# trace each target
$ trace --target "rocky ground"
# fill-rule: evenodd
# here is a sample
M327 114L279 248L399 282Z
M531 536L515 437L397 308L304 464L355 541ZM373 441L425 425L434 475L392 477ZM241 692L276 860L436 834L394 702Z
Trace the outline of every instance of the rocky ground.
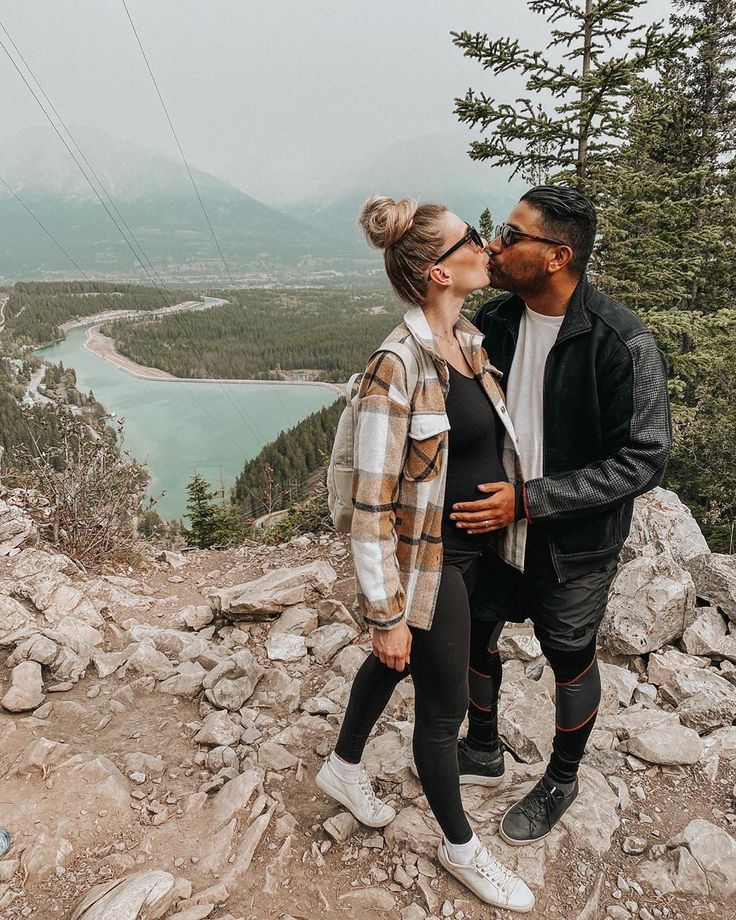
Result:
M478 903L443 872L435 860L438 830L410 768L412 687L402 684L369 745L365 763L399 816L381 832L366 829L315 789L313 775L334 743L353 677L370 644L353 617L352 573L346 541L339 537L300 538L276 548L253 544L224 552L148 555L136 571L91 576L40 542L19 493L0 498L0 823L14 836L11 848L0 861L0 916L87 920L313 918L335 911L349 917L511 917ZM538 895L533 917L561 920L735 917L736 878L736 561L709 553L696 525L672 493L656 490L640 501L602 631L604 702L584 765L580 797L548 839L528 848L508 848L497 835L498 817L539 777L552 740L554 681L528 626L513 626L501 641L506 674L501 703L501 730L507 746L508 781L496 791L466 785L462 794L473 823L498 856L521 873Z

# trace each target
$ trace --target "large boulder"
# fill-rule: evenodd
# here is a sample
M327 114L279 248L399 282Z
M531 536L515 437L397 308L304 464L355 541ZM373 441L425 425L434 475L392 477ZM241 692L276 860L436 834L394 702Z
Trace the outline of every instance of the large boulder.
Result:
M134 920L155 920L164 916L175 903L182 898L174 876L162 870L146 870L122 879L118 879L93 887L78 904L71 916L71 920Z
M691 559L687 563L687 567L693 579L698 597L705 599L711 604L720 607L723 612L731 621L736 622L736 556L723 554L704 553Z
M700 895L732 904L736 894L736 840L725 831L703 819L698 818L691 821L680 834L675 836L665 844L652 849L653 859L645 862L639 867L638 876L640 881L650 885L665 894Z
M8 711L16 713L28 711L36 708L42 704L44 699L41 664L35 661L28 660L17 664L13 669L11 677L11 687L1 701L2 706Z
M621 560L627 562L642 556L654 556L667 551L680 566L696 556L709 552L708 545L698 525L689 509L674 492L660 488L656 488L636 498L630 533L622 551Z
M5 500L0 499L0 556L11 556L16 554L22 546L35 544L38 540L38 531L35 523L23 508L9 503Z
M227 588L216 589L208 595L214 610L233 620L259 620L277 617L288 606L301 605L315 596L328 596L337 578L336 572L327 561L318 560L298 567L276 569L252 581Z
M662 723L637 734L621 745L622 749L649 763L664 765L691 765L697 763L702 753L702 743L696 731L680 724Z
M697 618L685 631L682 638L682 646L688 654L732 661L736 663L736 636L728 636L726 622L715 606L697 609Z
M656 556L636 558L620 568L612 584L607 610L601 629L602 642L612 651L626 655L639 655L657 650L667 643L679 638L694 619L695 591L691 575L676 563L670 555L664 553Z
M35 621L33 616L27 611L25 607L16 600L14 598L0 594L0 648L4 645L4 640L26 627L30 627Z

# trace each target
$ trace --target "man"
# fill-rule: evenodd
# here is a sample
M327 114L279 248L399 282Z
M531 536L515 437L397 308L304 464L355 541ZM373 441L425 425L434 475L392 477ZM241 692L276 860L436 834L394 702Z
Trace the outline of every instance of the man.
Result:
M517 433L523 465L524 483L492 483L478 486L487 498L454 506L456 525L480 535L498 531L498 555L489 550L483 556L471 604L473 623L471 643L469 733L458 745L461 782L501 783L504 767L497 723L497 705L502 672L496 644L504 622L530 619L556 679L556 728L551 759L540 782L504 815L499 832L509 844L528 844L545 837L576 798L578 768L594 724L600 697L600 680L596 657L596 637L621 548L630 528L634 498L661 482L671 443L665 364L649 331L633 313L593 287L584 276L597 232L594 206L580 193L564 187L538 186L524 195L489 246L491 286L510 292L490 300L474 317L493 365L502 372L509 412Z

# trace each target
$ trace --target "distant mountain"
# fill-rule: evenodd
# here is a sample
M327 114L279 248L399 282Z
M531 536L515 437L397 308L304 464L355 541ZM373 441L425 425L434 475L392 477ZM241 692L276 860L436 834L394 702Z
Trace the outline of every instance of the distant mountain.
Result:
M88 127L73 127L72 133L162 278L223 281L225 271L183 165ZM143 277L133 255L56 135L48 128L32 128L0 141L0 175L21 197L87 273L97 277ZM353 247L344 244L336 231L320 230L269 206L205 172L195 169L191 170L233 275L240 281L250 275L303 277L318 270L354 268ZM0 185L0 275L8 279L68 276L75 270L21 206Z
M527 186L522 180L516 179L509 182L506 173L485 163L472 161L467 154L468 141L455 134L440 133L398 142L386 148L368 161L337 177L300 201L281 207L287 213L317 228L356 242L365 250L356 222L362 204L371 194L385 194L394 197L409 195L420 200L444 203L470 223L476 223L483 209L490 208L495 221L502 222Z

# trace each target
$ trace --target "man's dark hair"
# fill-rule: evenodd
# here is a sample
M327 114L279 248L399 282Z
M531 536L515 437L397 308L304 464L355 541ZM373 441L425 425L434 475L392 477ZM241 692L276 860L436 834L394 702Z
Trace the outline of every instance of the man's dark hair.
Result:
M596 212L590 200L580 193L568 187L541 185L533 188L523 195L521 199L531 205L541 214L543 232L548 236L561 240L573 249L573 257L570 263L570 270L578 276L582 276L585 271L593 249L595 239L597 222Z

